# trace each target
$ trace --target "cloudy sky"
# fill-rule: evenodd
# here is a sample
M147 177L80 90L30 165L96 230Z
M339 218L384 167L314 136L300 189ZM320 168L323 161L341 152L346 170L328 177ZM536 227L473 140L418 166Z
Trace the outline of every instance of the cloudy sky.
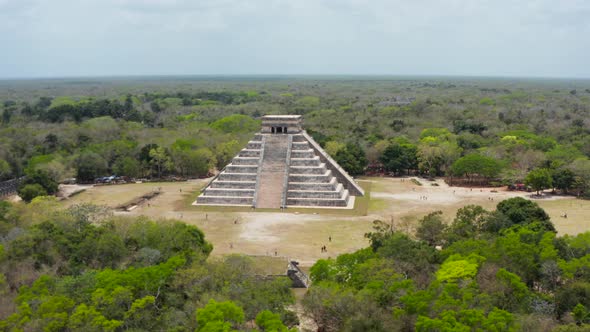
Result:
M337 74L516 76L590 78L590 1L583 0L327 0L0 0L0 78L128 75Z

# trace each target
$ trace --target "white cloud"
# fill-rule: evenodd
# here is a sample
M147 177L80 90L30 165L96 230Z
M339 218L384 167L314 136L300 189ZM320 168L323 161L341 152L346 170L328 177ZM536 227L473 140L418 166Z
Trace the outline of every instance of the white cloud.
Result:
M547 0L512 1L508 0L417 0L413 1L363 0L176 0L0 0L0 44L7 45L0 54L0 77L36 75L185 74L276 73L328 73L498 75L556 76L590 76L586 58L590 50L590 19L590 2L582 0L556 2Z

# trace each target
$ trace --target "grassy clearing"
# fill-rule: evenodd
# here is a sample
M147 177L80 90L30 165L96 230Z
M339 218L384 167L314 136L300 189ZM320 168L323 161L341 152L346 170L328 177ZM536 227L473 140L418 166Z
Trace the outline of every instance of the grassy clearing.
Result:
M557 229L560 234L577 234L590 230L590 201L571 198L561 198L563 199L547 200L535 200L550 216ZM567 214L567 218L562 217L563 214Z
M300 261L303 268L312 265L317 259L332 257L365 247L369 244L363 234L372 230L372 221L376 219L387 221L393 220L398 230L412 233L418 219L431 212L438 210L443 211L445 220L451 222L459 208L469 204L477 204L492 211L498 202L509 197L524 196L528 193L499 191L495 192L487 188L459 188L445 186L442 182L437 186L418 186L408 179L374 177L361 179L359 183L366 191L366 197L356 199L354 210L318 209L257 210L253 213L249 208L233 207L194 206L192 204L208 180L168 183L149 183L112 186L92 187L62 203L68 205L83 202L92 202L113 207L158 188L162 189L162 194L130 212L116 212L123 215L144 215L154 218L173 218L195 225L204 231L208 240L214 245L212 258L235 253L254 255L261 258L260 266L275 265L266 261L266 257L274 256L275 250L279 256ZM576 234L587 230L590 213L590 202L569 198L550 200L536 200L550 215L560 234ZM319 248L325 244L329 251L323 254ZM567 219L559 217L565 212L569 215ZM419 198L428 196L428 201ZM275 264L281 268L283 262Z

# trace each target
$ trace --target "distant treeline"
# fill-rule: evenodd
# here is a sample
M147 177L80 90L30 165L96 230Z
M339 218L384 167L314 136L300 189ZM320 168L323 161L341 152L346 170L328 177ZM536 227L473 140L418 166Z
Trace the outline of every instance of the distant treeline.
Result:
M85 181L112 174L129 177L202 176L226 165L259 128L258 118L265 114L304 114L305 129L349 172L354 176L376 171L397 175L408 174L461 178L462 183L505 185L525 182L533 189L555 188L563 192L588 193L590 180L590 94L584 82L484 80L285 80L270 80L152 81L123 83L91 82L81 85L64 82L31 84L0 93L7 96L1 103L0 180L20 176L34 169L44 171L57 181L73 177ZM386 103L392 100L414 100L400 105Z

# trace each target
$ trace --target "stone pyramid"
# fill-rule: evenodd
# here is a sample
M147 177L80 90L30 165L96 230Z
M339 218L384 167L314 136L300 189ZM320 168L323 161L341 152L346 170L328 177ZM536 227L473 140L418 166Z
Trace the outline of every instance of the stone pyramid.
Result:
M262 118L262 129L207 186L198 197L195 204L200 205L234 205L258 208L317 207L329 207L352 208L354 204L354 196L364 196L364 190L303 130L300 115L267 115Z

